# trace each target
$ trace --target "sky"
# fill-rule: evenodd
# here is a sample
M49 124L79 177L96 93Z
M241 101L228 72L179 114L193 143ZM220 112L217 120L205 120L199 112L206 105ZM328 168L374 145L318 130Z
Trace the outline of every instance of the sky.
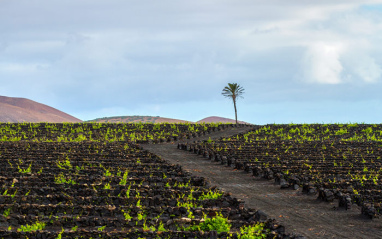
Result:
M102 117L134 115L148 115L196 121L208 116L235 117L232 101L221 95L222 89L229 83L237 83L245 89L244 97L237 100L238 119L255 124L286 123L345 123L349 122L382 123L382 0L267 0L195 0L191 1L155 0L0 0L0 95L27 98L56 108L83 120L90 120Z

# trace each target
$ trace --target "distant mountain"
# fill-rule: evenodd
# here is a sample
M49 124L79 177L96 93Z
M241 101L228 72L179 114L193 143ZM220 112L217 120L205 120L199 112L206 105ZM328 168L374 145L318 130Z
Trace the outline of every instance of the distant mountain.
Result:
M211 117L207 117L201 120L197 121L197 123L215 123L219 122L224 123L235 123L237 122L233 119L226 118L222 117L214 116L209 116ZM238 121L238 123L245 124L249 124L249 123L242 121Z
M89 120L88 122L109 123L136 123L140 122L145 123L162 123L166 122L171 123L184 123L188 122L190 123L194 123L194 122L183 120L169 118L165 118L157 116L116 116L112 117L108 117L98 118L93 120ZM213 116L202 119L196 123L203 123L201 122L210 123L215 123L219 122L224 123L235 123L235 120L221 117ZM239 123L248 124L250 124L242 121L239 121Z
M180 119L165 118L157 116L117 116L113 117L109 117L99 118L92 120L88 121L88 122L109 123L136 123L140 122L145 123L162 123L166 122L171 123L184 123L189 122L191 121L179 120Z
M54 123L69 122L82 122L81 120L54 108L31 100L23 98L16 98L12 97L0 96L0 122L8 122L12 123L21 122L50 122Z

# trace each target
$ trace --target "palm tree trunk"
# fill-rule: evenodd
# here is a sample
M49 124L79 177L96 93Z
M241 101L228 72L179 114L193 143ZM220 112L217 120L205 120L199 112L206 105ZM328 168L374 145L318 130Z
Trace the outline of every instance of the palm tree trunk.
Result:
M233 99L235 114L236 125L237 123L238 125L237 116L237 112L236 103L236 99Z

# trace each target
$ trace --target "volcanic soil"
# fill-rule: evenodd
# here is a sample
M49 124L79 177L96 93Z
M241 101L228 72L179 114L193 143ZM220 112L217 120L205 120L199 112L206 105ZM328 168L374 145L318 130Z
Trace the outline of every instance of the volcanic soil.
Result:
M211 186L216 186L226 192L230 192L233 196L244 200L246 207L251 208L265 212L269 217L275 219L286 228L286 232L292 234L305 236L307 238L382 238L382 218L371 220L362 216L360 208L354 204L351 210L338 209L338 200L330 203L317 200L317 195L313 195L309 196L301 193L301 190L282 189L272 181L256 178L245 172L236 170L230 167L224 166L217 162L213 162L200 156L187 151L177 149L178 142L170 143L142 145L144 149L156 154L171 163L181 165L183 169L197 176L205 177ZM188 140L190 142L197 140L219 139L221 137L231 136L243 132L248 131L251 127L244 127L240 128L230 128L223 131L214 132L205 136Z

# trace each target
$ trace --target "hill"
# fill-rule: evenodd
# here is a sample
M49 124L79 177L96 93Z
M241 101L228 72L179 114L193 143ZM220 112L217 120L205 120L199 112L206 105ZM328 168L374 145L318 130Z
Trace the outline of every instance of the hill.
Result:
M50 122L54 123L69 122L82 122L81 120L54 108L28 99L2 96L0 96L0 122L8 122L12 123L23 122Z
M87 122L109 123L136 123L140 122L145 123L162 123L166 122L171 123L184 123L188 122L190 123L194 123L194 122L183 120L168 118L166 118L158 116L116 116L112 117L107 117L99 118L92 120L91 120ZM211 116L198 121L195 123L215 123L219 122L224 123L235 123L235 120L232 119L215 116ZM247 122L239 121L239 123L248 124Z
M222 117L214 116L209 116L211 117L207 117L201 120L197 121L197 123L215 123L219 122L224 123L235 123L237 122L233 119L226 118ZM238 121L238 123L246 124L250 124L249 123L242 121Z
M180 119L165 118L157 116L117 116L113 117L107 117L99 118L92 120L88 121L90 122L107 123L136 123L140 122L145 123L162 123L166 122L171 123L184 123L189 122L191 121L179 120Z

